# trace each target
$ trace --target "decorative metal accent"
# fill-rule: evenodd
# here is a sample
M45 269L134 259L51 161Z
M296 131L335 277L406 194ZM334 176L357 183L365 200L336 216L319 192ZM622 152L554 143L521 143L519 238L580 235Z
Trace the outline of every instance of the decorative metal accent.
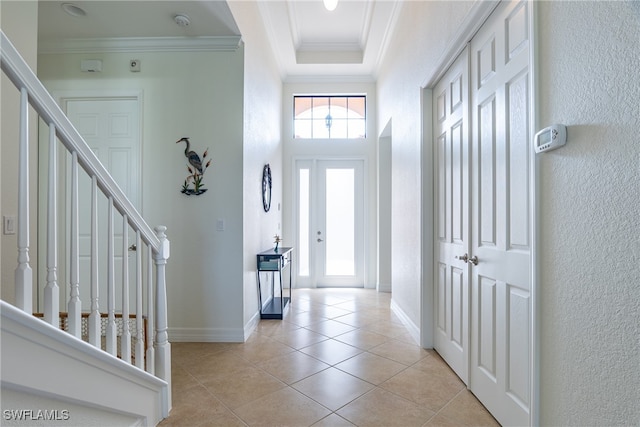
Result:
M186 147L184 152L189 164L187 167L188 172L190 173L185 180L182 187L181 192L187 195L200 195L208 190L202 187L205 185L202 183L203 175L212 162L210 158L203 167L202 163L206 160L208 153L208 149L204 151L202 158L194 151L190 149L190 142L188 137L184 137L175 142L177 143L186 142Z
M264 211L267 212L270 210L271 202L272 177L271 174L270 165L266 164L263 168L262 183L262 198Z

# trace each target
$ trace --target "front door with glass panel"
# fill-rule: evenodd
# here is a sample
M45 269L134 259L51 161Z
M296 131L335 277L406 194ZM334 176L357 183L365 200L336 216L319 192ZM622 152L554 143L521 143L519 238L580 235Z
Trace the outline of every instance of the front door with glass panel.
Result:
M297 216L298 284L302 287L364 287L364 205L363 160L298 160L296 164L297 198Z

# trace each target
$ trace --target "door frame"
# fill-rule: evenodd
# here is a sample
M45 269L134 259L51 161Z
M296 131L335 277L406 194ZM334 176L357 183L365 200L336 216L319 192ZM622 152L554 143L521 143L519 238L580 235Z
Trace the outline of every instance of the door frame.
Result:
M432 117L433 89L474 35L485 22L500 2L476 2L460 26L433 73L424 80L421 86L422 138L423 148L421 161L422 179L422 224L423 228L422 245L423 262L422 267L422 281L420 301L421 325L421 345L426 348L433 348L435 327L435 303L434 264L433 260L436 230L434 211L435 180L433 167L434 151ZM541 177L536 155L531 155L530 160L530 214L532 219L530 232L531 242L531 318L530 388L531 392L530 415L530 425L540 425L540 333L541 327L539 242L541 225L541 219L538 213L541 197L539 190ZM529 82L531 89L529 124L529 139L532 140L539 125L538 98L538 79L539 67L537 49L538 2L532 1L527 24L530 43L529 72Z
M139 193L139 204L136 208L143 214L143 188L142 182L143 172L143 121L144 102L143 91L134 89L128 90L75 89L71 90L55 90L51 92L52 96L66 116L66 102L72 100L117 100L128 99L137 101L139 122L138 137L139 145L138 150L139 166L136 173L140 184ZM48 155L38 157L38 228L46 230L47 212L47 199ZM68 247L68 224L66 209L68 199L65 182L58 178L58 246L63 248ZM38 277L45 278L47 273L47 237L46 233L38 233ZM41 121L38 126L38 149L40 153L49 153L48 128L47 124ZM66 310L68 277L65 268L58 268L57 275L58 286L64 290L64 298L60 298L61 311ZM66 155L67 150L58 144L58 177L67 177L68 164ZM66 250L58 250L58 266L67 266L67 255ZM38 287L36 307L41 311L41 304L43 303L44 287ZM60 207L60 201L65 201L65 205Z
M317 162L332 161L361 161L363 168L362 172L363 210L363 237L362 270L363 288L367 288L368 278L368 266L370 261L369 246L369 233L367 233L370 219L367 213L367 208L369 201L369 187L367 178L368 162L366 156L293 156L291 167L291 197L292 202L291 206L292 230L294 234L294 246L299 249L299 238L298 234L299 222L298 214L299 198L299 186L297 174L297 166L299 162L304 161L313 163ZM313 267L313 274L310 274L309 279L301 279L299 273L299 266L297 262L293 265L294 282L297 287L310 287L314 288L318 287L316 278L315 267ZM318 173L315 167L310 174ZM313 209L309 216L315 217ZM315 262L310 259L310 265Z

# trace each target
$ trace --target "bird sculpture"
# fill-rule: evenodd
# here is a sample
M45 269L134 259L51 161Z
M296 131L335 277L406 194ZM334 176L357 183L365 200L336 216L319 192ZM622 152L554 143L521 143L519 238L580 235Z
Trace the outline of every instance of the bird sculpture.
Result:
M190 142L188 137L184 137L179 140L175 143L179 143L185 140L186 146L184 153L187 158L189 163L201 174L203 173L202 163L200 158L198 154L194 151L190 149Z

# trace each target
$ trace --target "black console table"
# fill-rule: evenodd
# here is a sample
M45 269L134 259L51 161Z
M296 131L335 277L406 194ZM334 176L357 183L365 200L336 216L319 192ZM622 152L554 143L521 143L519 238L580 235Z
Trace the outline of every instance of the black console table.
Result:
M292 291L291 292L292 276L291 270L292 254L293 248L289 247L282 247L277 250L271 249L257 254L257 273L260 313L261 319L282 319L286 308L291 301ZM263 306L262 297L261 272L271 272L271 294L267 301ZM289 268L289 296L285 297L283 293L283 280L282 276L283 270L288 266ZM275 273L278 273L279 277L280 292L278 297L276 297L275 290Z

